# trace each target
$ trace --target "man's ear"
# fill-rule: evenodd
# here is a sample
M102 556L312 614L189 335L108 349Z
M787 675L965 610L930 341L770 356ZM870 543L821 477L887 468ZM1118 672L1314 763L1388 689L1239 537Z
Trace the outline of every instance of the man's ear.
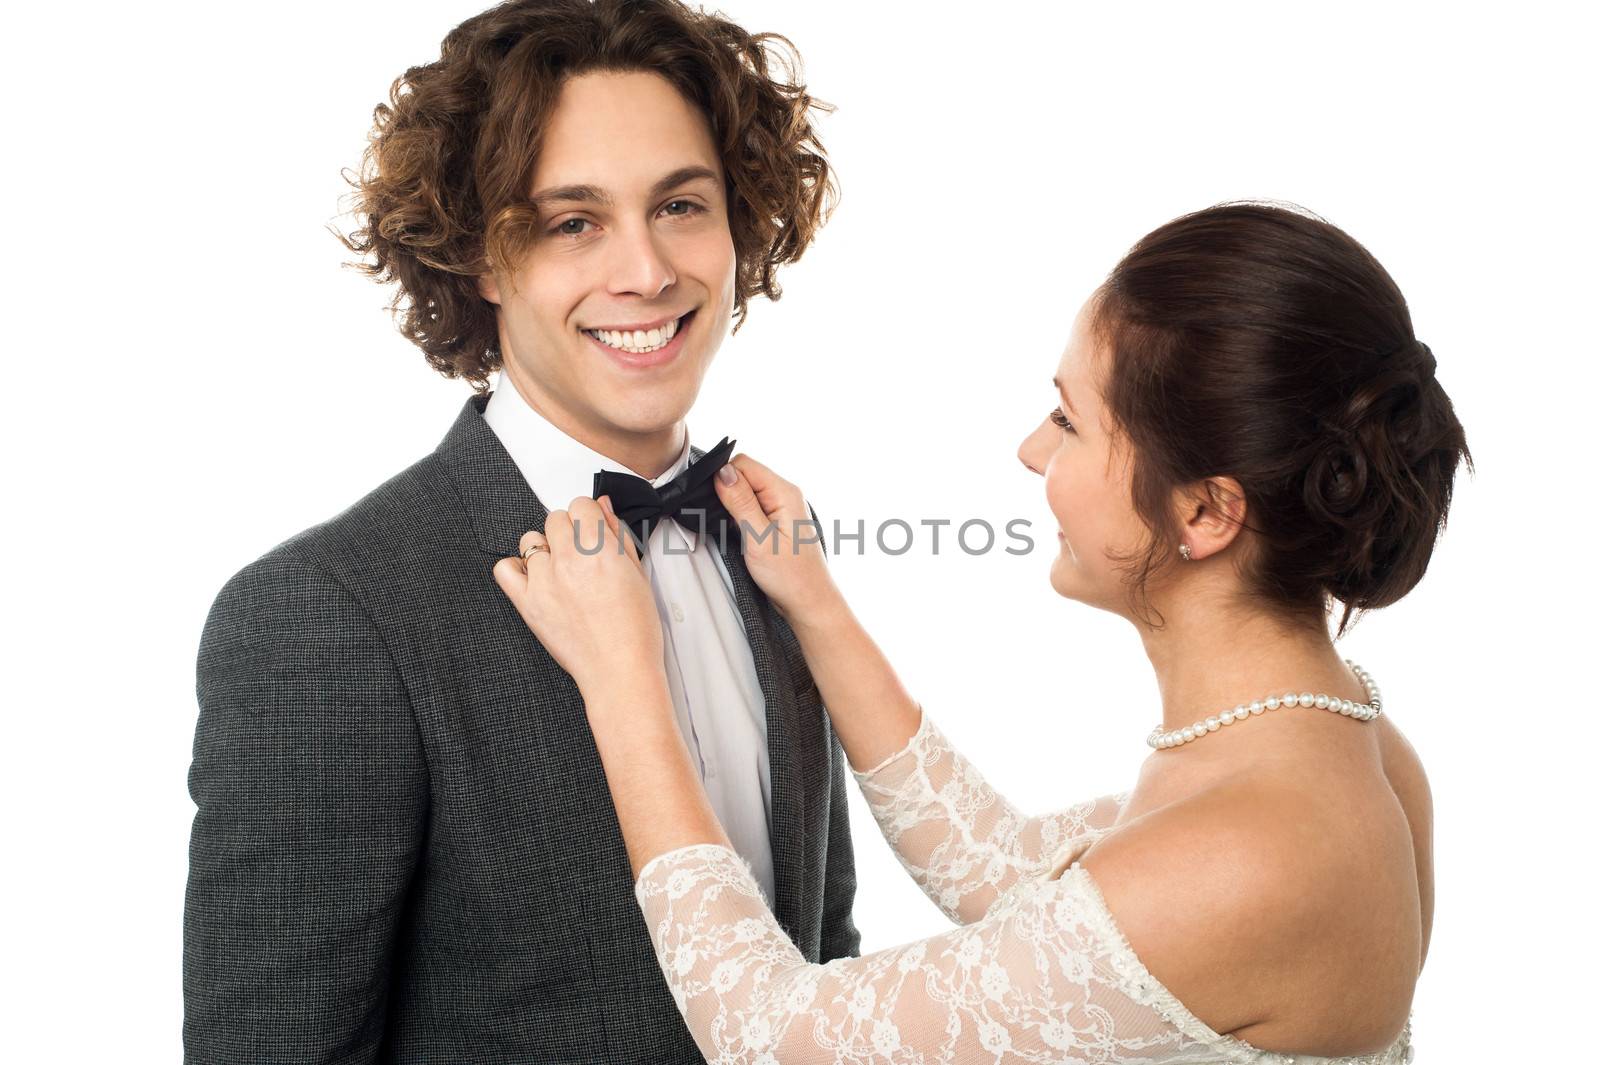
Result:
M1230 476L1213 476L1192 485L1185 491L1182 511L1186 542L1190 544L1195 559L1207 557L1224 549L1238 535L1246 516L1246 501L1241 484Z
M480 294L486 301L499 306L501 301L498 283L492 273L477 275L477 287Z

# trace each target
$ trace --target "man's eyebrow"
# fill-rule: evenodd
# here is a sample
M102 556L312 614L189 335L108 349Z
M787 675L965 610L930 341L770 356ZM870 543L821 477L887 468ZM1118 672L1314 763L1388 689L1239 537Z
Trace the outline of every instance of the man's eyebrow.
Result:
M570 184L548 188L535 193L530 199L535 208L542 209L553 203L578 202L610 207L613 202L608 192L594 184ZM674 170L655 183L649 191L649 196L653 198L672 188L700 179L719 180L717 173L709 168L701 165L691 165Z
M692 165L679 168L655 183L650 192L651 197L659 195L674 187L696 180L706 179L716 182L720 180L718 174L711 169L702 165Z
M1064 387L1058 378L1052 377L1052 383L1060 393L1068 409L1075 417L1079 417L1078 413L1072 405Z

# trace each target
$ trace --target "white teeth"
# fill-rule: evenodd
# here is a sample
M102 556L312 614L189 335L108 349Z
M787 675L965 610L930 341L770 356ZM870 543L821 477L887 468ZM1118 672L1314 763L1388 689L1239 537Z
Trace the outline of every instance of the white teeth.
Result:
M632 353L641 354L656 350L672 340L678 331L679 320L674 319L663 327L646 331L621 331L590 329L584 331L606 345Z

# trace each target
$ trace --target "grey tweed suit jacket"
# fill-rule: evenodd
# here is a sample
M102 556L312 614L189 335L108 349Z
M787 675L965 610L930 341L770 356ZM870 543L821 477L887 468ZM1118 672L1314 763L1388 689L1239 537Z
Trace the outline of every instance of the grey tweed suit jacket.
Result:
M701 1061L655 962L603 771L575 684L540 645L491 577L495 560L516 554L521 532L543 528L546 512L481 414L486 396L470 397L438 448L333 518L289 538L229 578L205 619L197 665L198 722L188 786L195 804L183 936L185 1062L680 1063ZM767 707L777 919L811 962L858 953L844 760L794 636L753 584L735 544L724 551Z

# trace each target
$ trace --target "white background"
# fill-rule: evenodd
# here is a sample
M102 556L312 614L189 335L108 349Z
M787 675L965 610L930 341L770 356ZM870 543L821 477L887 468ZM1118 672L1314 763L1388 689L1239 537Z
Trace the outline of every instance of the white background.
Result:
M1364 241L1400 283L1476 453L1427 578L1404 602L1361 623L1341 646L1382 683L1387 708L1424 757L1435 792L1438 904L1432 949L1414 1003L1419 1061L1566 1060L1593 995L1590 887L1595 522L1591 476L1595 291L1594 32L1566 5L1168 5L772 3L738 0L723 9L752 30L781 30L799 45L813 93L839 106L820 122L844 195L823 237L723 350L689 424L702 445L726 434L808 490L825 517L1030 518L1041 536L1031 556L950 552L837 558L839 577L909 683L961 748L1018 804L1034 812L1129 785L1158 712L1153 677L1130 625L1052 594L1045 576L1054 544L1039 482L1013 458L1018 440L1054 402L1049 379L1074 309L1135 238L1177 214L1225 199L1262 196L1303 203ZM340 167L356 165L375 102L478 3L77 5L63 15L7 14L5 224L8 242L6 473L6 855L0 1056L11 1062L179 1060L180 961L197 641L209 602L229 575L289 535L331 516L438 444L470 390L433 375L381 310L386 294L339 262ZM935 933L943 922L898 867L853 793L864 951Z

